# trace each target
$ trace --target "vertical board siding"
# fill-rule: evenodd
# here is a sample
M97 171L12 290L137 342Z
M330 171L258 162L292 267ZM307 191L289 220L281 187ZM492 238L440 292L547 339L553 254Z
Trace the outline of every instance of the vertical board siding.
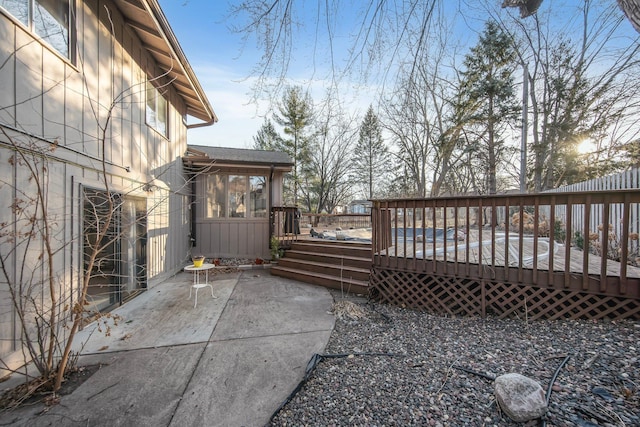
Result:
M4 275L0 275L0 355L5 355L15 350L14 341L16 324L8 284L6 283ZM8 150L0 148L0 200L12 201L14 197L15 185L14 177L15 171L15 166L11 166L10 159L12 153ZM15 265L15 256L10 254L12 247L3 241L0 241L0 250L2 254L8 254L6 262L9 266ZM9 219L7 215L5 208L3 210L2 220L8 219L9 228L13 232L13 214ZM9 271L10 276L15 275L15 269ZM14 276L9 279L14 281ZM9 231L5 227L4 231Z
M5 42L0 44L0 64L4 64L0 69L0 81L3 82L0 86L0 122L15 126L15 111L16 107L15 96L15 83L14 64L15 58L13 54L15 50L15 28L12 22L0 15L0 39Z
M73 65L50 51L48 47L9 18L0 13L0 124L21 131L14 137L25 143L36 142L45 146L56 141L58 146L48 166L48 206L57 252L55 256L55 279L62 283L62 298L73 299L80 283L82 271L81 189L83 184L105 188L105 178L113 191L147 199L147 285L151 287L183 268L189 250L189 216L185 214L183 204L190 189L184 187L181 157L186 150L186 128L182 121L185 105L171 86L166 94L169 109L168 138L147 127L145 120L145 84L147 73L157 76L158 68L135 34L125 23L116 6L108 0L77 1L76 19L77 37L77 63ZM13 201L15 191L24 191L26 195L35 193L25 169L7 165L13 153L4 143L0 148L0 198ZM0 281L0 358L18 349L17 320L7 296L7 284ZM44 247L39 241L25 253L19 245L1 248L3 254L18 251L8 260L15 265L25 258L38 281L45 279L45 271L35 264ZM102 153L100 128L106 123L113 100L116 100L107 132L105 153ZM0 222L15 223L15 216L7 209L1 209ZM102 177L100 157L104 154L108 164L108 177ZM155 186L151 193L141 190L147 182ZM39 299L47 294L41 289Z
M32 71L35 70L41 70L42 65L42 52L43 48L39 43L34 43L31 35L26 33L19 28L16 31L15 74L21 77L14 80L16 97L16 126L24 131L37 136L42 136L43 131L42 126L43 117L42 110L42 75Z
M191 252L195 254L201 254L208 258L224 258L237 257L253 259L257 257L268 258L269 254L268 242L269 228L268 221L260 219L249 219L245 220L199 220L196 225L196 232L197 240L196 245Z

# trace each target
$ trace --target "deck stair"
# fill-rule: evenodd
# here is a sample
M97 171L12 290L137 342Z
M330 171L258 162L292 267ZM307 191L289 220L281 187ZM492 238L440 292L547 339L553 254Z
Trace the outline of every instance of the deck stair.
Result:
M279 261L277 265L271 267L271 274L308 283L359 294L368 294L371 265L371 244L362 243L329 241L319 240L306 240L294 242L291 247Z

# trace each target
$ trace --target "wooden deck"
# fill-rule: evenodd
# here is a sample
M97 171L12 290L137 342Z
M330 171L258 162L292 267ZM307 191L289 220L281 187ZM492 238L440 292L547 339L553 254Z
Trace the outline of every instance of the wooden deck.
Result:
M374 201L372 243L374 248L371 287L373 296L383 301L452 314L468 314L508 316L518 315L524 307L530 318L640 318L640 270L637 266L639 218L630 214L639 210L640 194L637 190L623 191L505 196ZM594 224L591 217L597 217L601 224ZM588 246L590 250L581 250L579 245Z
M539 271L569 272L573 274L583 274L586 259L587 275L601 275L602 264L606 261L606 276L621 277L622 263L613 260L604 260L601 256L573 247L566 248L564 244L550 241L548 237L537 237L525 234L522 238L511 233L508 237L504 232L498 232L492 236L489 230L471 230L462 240L426 242L422 241L404 241L396 246L380 251L378 255L383 256L441 261L477 265L508 267L516 268L521 265L525 269L535 268ZM640 278L640 268L627 264L625 275L630 278Z

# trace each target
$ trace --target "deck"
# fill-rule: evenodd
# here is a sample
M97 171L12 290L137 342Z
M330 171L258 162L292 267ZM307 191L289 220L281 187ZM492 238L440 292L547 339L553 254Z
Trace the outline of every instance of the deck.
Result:
M302 216L299 234L280 233L282 226L274 222L272 228L285 247L293 241L310 239L310 226L325 239L364 241L370 229L372 265L369 286L370 297L388 303L424 309L448 315L495 315L501 317L522 316L531 319L539 318L640 319L640 250L638 238L640 227L640 190L618 190L594 192L554 193L420 199L374 200L371 215L349 216L342 219L340 215Z
M503 317L525 315L530 318L640 318L640 269L638 265L638 241L640 193L636 189L623 191L455 198L395 200L374 201L372 235L373 252L372 295L383 301L452 314L493 314Z

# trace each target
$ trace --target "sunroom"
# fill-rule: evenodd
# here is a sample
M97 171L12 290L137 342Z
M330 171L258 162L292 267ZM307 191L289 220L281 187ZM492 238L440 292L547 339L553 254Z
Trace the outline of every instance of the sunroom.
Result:
M271 207L282 205L284 176L293 169L293 160L284 152L218 147L198 146L190 145L184 158L185 170L191 175L191 229L192 255L202 255L208 258L269 258L270 220Z

